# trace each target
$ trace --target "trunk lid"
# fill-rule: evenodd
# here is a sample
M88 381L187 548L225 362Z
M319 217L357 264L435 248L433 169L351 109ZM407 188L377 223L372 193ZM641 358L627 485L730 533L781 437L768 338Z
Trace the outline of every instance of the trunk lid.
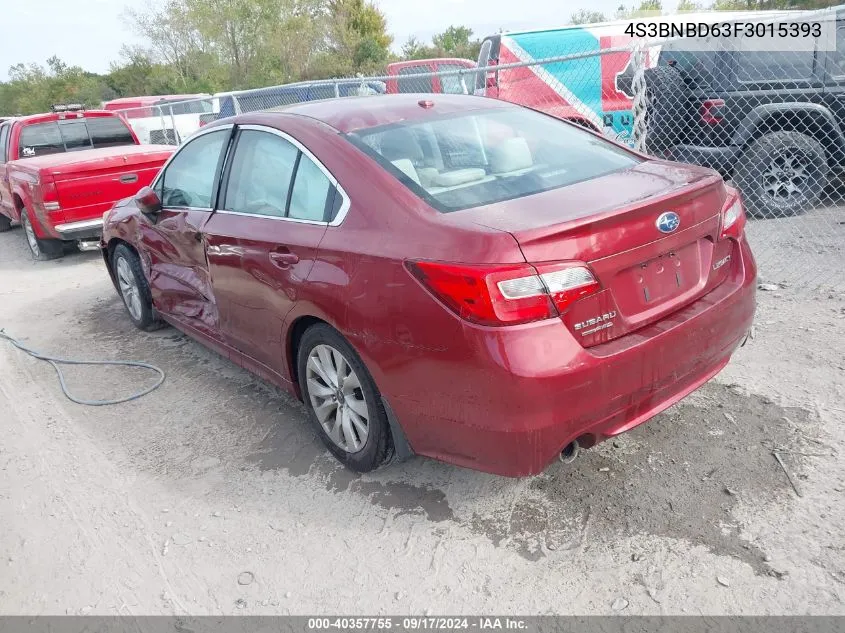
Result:
M476 223L510 232L517 241L528 263L578 261L587 263L602 286L601 291L574 303L562 316L562 320L581 344L588 347L625 335L667 316L706 293L725 279L729 266L713 266L731 250L730 244L718 241L722 210L727 194L722 178L708 170L658 161L647 161L627 170L540 194L473 210ZM662 232L656 224L663 214L675 214L677 228L665 225Z

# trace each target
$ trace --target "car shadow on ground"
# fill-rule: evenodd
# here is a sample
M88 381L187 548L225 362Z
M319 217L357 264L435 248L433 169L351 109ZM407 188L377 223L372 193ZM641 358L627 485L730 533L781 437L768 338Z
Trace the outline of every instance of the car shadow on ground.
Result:
M79 344L90 350L101 347L112 357L140 359L160 365L167 373L167 382L159 391L125 407L123 414L102 416L94 429L124 448L133 467L173 482L200 479L235 469L259 488L267 478L307 478L331 504L333 495L350 495L388 510L395 517L414 514L434 524L459 524L535 562L555 551L588 547L592 539L623 538L646 534L675 538L746 562L758 575L779 575L769 566L765 552L745 532L737 511L760 511L795 494L771 451L780 448L793 477L800 481L815 423L808 411L784 408L740 388L711 382L692 397L638 428L585 452L571 465L555 463L539 476L519 480L491 476L417 457L363 476L340 467L324 448L298 401L171 328L152 333L140 333L131 326L116 294L100 297L79 314Z

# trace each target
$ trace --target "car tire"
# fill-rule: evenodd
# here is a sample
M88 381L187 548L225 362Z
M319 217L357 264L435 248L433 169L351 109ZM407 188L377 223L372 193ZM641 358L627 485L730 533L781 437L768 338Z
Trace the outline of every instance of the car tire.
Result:
M357 472L369 472L388 462L392 456L393 446L389 423L378 389L365 365L351 345L333 328L326 324L316 324L307 329L300 340L297 357L298 380L308 415L329 451L346 467Z
M739 157L734 172L734 180L742 192L747 210L751 215L761 218L779 218L800 214L817 204L829 182L829 167L823 145L817 139L802 133L781 131L766 134L753 141Z
M59 258L64 255L64 242L56 239L44 239L40 238L36 235L29 216L29 212L24 208L21 213L21 225L24 230L24 235L31 254L34 260L45 261Z
M151 293L137 253L126 244L119 244L114 250L111 260L111 264L119 294L123 300L124 306L133 324L139 329L146 331L158 330L166 324L158 316L152 305Z
M1 214L0 215L0 232L5 232L11 229L11 219Z

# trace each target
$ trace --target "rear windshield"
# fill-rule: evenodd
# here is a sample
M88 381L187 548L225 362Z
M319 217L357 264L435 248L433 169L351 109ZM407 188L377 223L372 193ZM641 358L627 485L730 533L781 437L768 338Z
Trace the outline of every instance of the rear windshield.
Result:
M24 126L20 134L18 154L20 158L25 158L85 149L127 145L131 145L135 142L128 127L120 117L94 117L32 124Z
M529 110L511 108L500 110L479 110L407 124L403 123L367 129L346 136L354 143L373 157L405 185L439 211L448 212L524 197L629 168L642 161L630 152L577 127Z

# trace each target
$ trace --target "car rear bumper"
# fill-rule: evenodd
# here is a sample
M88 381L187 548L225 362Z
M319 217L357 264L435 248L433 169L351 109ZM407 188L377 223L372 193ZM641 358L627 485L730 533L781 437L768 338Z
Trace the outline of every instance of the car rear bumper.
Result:
M631 429L674 404L721 371L750 330L755 308L756 266L746 241L742 239L730 278L701 298L668 317L634 333L591 348L582 348L557 319L510 328L467 329L475 355L462 359L460 373L434 378L439 392L391 394L392 405L415 452L471 468L508 476L524 476L539 473L574 439L586 447Z
M714 169L724 176L732 172L740 148L731 146L725 147L712 147L688 145L677 145L666 151L666 158L673 161L698 165Z
M61 240L99 240L102 234L103 223L101 216L95 219L75 222L71 223L59 224L54 227L56 233Z

